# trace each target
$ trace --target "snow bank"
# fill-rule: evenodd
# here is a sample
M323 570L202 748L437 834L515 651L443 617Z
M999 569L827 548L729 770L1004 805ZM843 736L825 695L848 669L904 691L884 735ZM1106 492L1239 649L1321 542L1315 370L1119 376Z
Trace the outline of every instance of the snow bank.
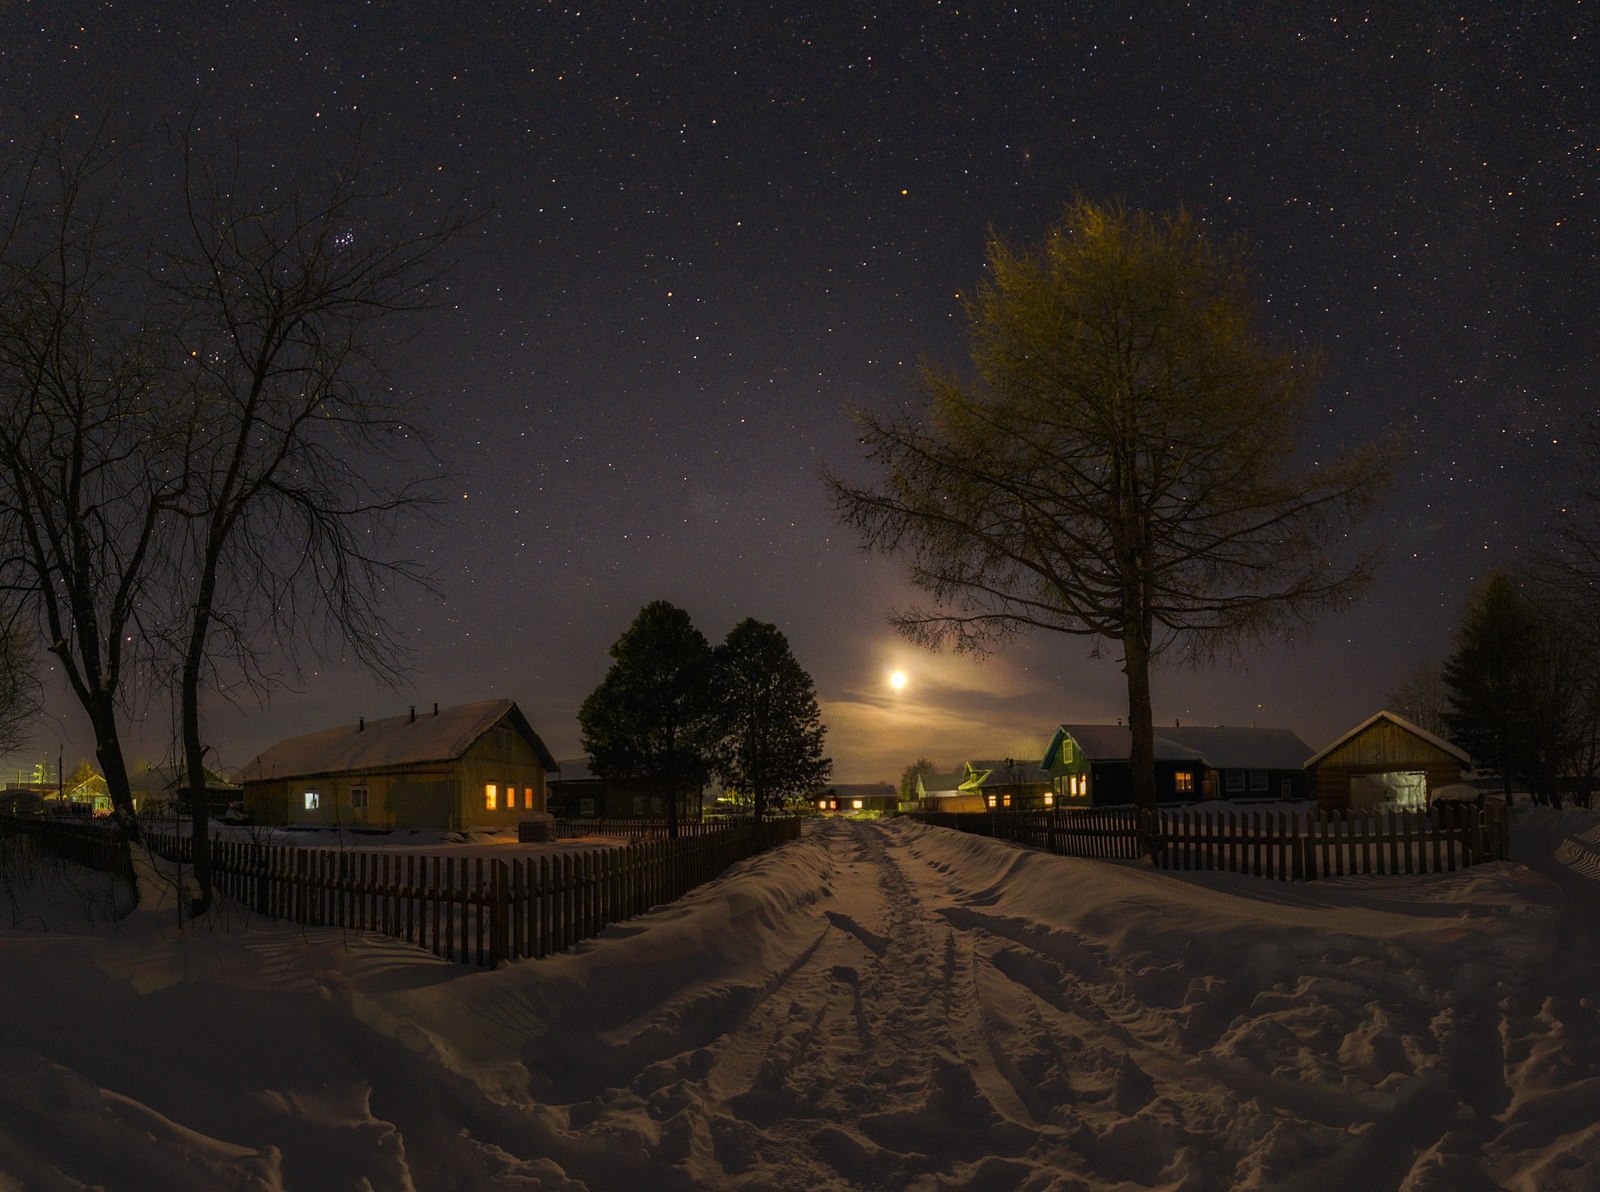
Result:
M11 925L0 940L0 1172L26 1187L540 1187L1381 1189L1600 1187L1600 1029L1590 997L1600 965L1590 926L1600 891L1600 816L1518 808L1512 863L1436 877L1339 879L1302 885L1063 858L913 824L832 822L562 956L474 973L381 938L268 924L228 907L198 934L116 924L58 893L63 873L15 881Z

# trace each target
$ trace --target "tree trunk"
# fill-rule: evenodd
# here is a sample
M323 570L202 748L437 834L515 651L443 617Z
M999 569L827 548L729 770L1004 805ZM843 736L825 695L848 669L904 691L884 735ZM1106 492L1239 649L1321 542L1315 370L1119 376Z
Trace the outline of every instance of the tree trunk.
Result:
M1124 668L1127 681L1129 710L1130 750L1129 763L1134 802L1141 813L1154 812L1157 794L1155 775L1153 741L1153 716L1149 675L1148 649L1142 633L1136 630L1126 635L1124 641ZM1148 834L1143 842L1144 853L1154 856L1157 842ZM1141 821L1148 821L1149 816L1141 814Z
M125 840L142 845L143 837L133 804L130 784L116 722L113 696L102 692L93 698L88 709L96 742L96 753L113 807L113 816Z
M213 893L209 846L209 812L198 714L198 655L193 655L185 669L182 697L182 737L185 759L187 800L191 818L191 865L197 893L191 904L191 916L199 917L211 907Z

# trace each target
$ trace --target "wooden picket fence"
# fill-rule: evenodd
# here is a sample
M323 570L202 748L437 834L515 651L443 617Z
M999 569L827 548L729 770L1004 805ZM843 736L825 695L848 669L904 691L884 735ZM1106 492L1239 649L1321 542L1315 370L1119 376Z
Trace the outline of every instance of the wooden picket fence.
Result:
M1083 857L1138 858L1149 840L1153 864L1167 870L1217 870L1282 880L1313 880L1324 876L1442 873L1509 857L1509 813L1504 800L1489 798L1482 807L1444 802L1426 810L1340 812L1265 810L1213 805L1158 809L1141 815L1132 808L914 815L920 821L1029 845L1058 854Z
M699 831L671 840L635 840L619 847L503 858L433 856L399 852L289 846L212 838L212 874L217 890L261 914L305 925L330 926L394 936L452 962L490 967L506 960L548 956L598 934L608 925L673 900L720 875L733 863L800 835L800 821L787 817ZM111 824L75 825L0 816L0 831L27 833L53 854L133 880L128 848ZM185 864L192 857L190 837L146 826L144 834L148 850L169 863Z
M1139 821L1134 808L1113 807L1076 809L1065 811L913 812L910 817L920 822L1037 847L1056 854L1081 857L1133 859L1141 856Z
M53 856L100 871L115 874L132 883L133 870L128 850L106 820L78 822L52 817L30 817L0 816L0 830L8 834L29 837L43 851Z

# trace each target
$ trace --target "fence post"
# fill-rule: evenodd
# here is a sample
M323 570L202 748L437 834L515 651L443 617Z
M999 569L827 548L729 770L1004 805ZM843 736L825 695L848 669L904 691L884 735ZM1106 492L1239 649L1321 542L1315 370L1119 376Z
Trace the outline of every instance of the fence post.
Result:
M496 858L491 864L490 887L491 909L490 950L489 964L492 968L508 958L509 927L508 922L509 905L507 896L508 886L506 861Z

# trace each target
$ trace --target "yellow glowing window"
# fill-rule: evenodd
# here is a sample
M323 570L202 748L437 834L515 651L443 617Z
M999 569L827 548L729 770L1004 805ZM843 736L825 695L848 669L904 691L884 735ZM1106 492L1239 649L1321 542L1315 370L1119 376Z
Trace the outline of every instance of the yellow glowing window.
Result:
M1054 791L1045 791L1043 797L1045 806L1053 806L1054 796Z
M828 802L825 798L818 801L818 806L819 810L828 810Z
M987 797L987 804L989 808L993 809L997 807L997 798L994 794Z
M304 791L304 806L306 810L316 810L320 808L320 791L315 789L308 789Z
M1192 771L1176 771L1174 775L1174 787L1177 794L1191 794L1194 790L1194 775Z
M493 810L497 808L497 801L498 791L497 784L490 783L485 785L485 805L486 809Z
M1009 808L1011 805L1012 798L1011 794L1008 793L1003 796L1002 800L1003 806Z
M852 808L856 810L862 809L864 805L862 799L854 799L852 802Z
M525 787L523 792L524 796L524 800L523 805L525 809L532 809L534 799L532 787Z

